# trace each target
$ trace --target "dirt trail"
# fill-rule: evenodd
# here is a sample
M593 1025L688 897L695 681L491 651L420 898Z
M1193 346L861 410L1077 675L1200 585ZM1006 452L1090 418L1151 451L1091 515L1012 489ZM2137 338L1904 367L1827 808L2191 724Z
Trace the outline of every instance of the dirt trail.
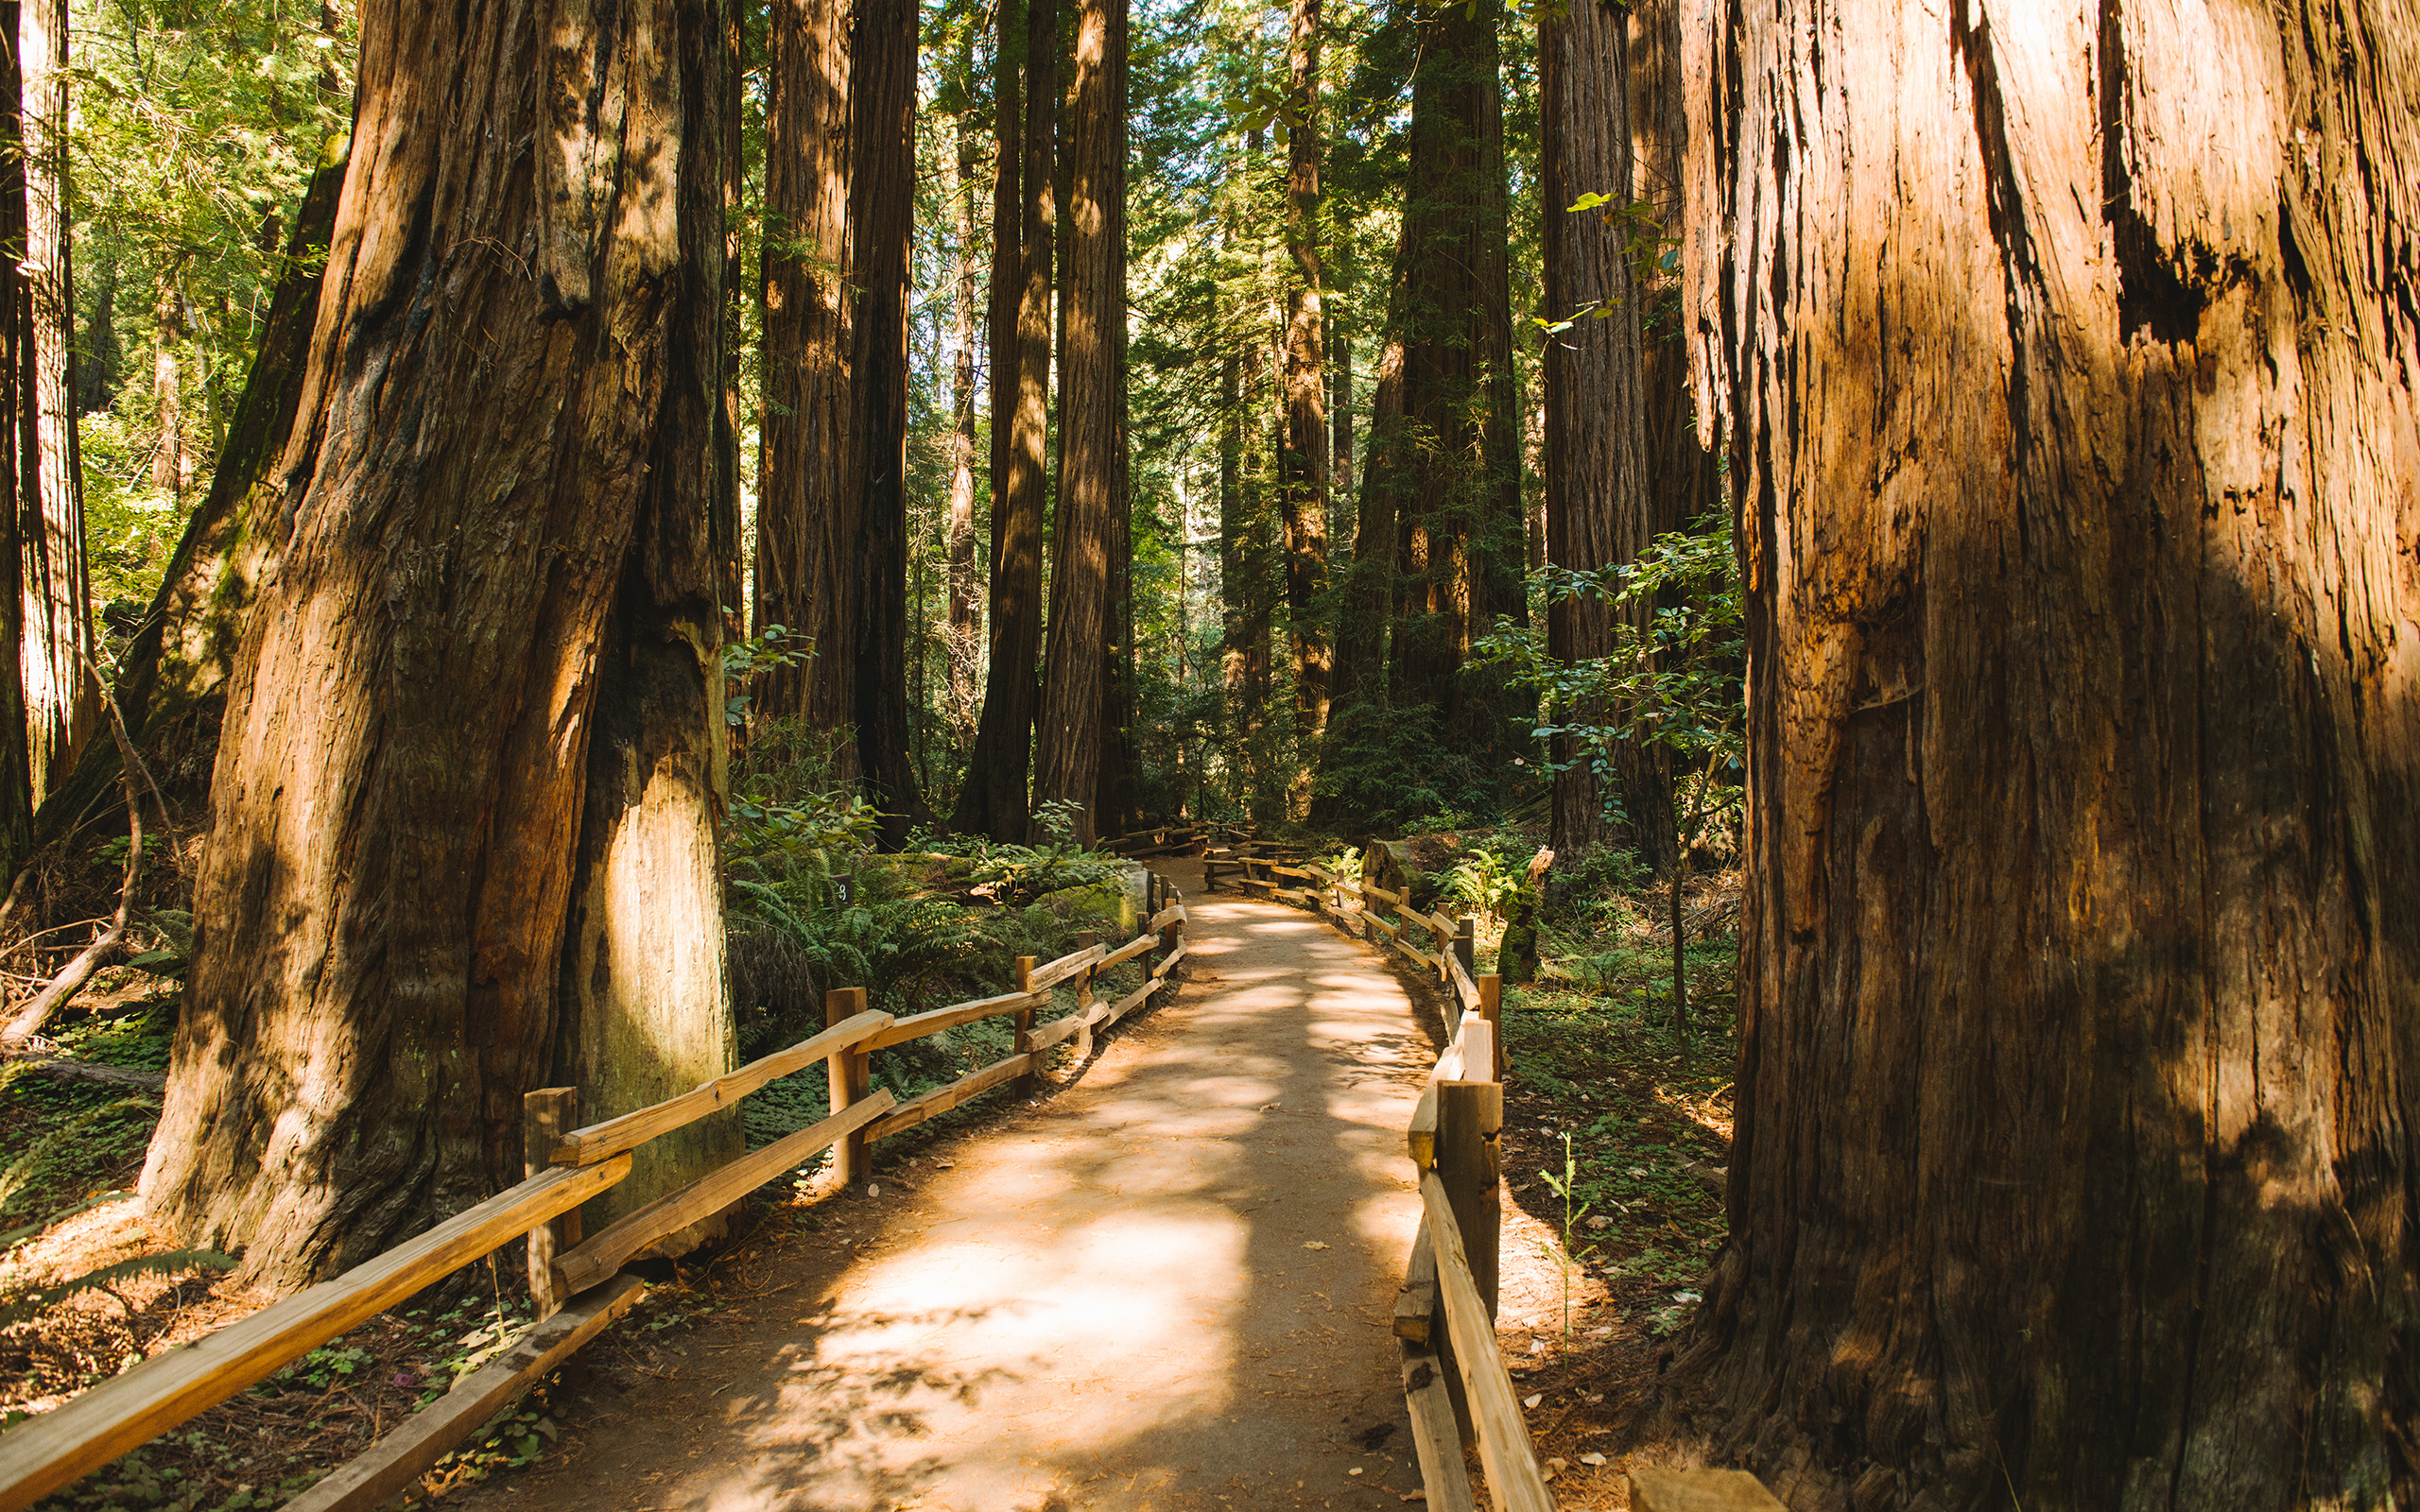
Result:
M589 1512L925 1509L938 1512L1393 1507L1417 1487L1389 1317L1419 1210L1401 1135L1437 1043L1387 965L1311 915L1201 890L1198 865L1168 866L1191 902L1189 980L1172 1003L1118 1030L1079 1082L933 1149L912 1169L877 1164L878 1195L846 1194L818 1208L826 1224L742 1264L747 1301L683 1335L661 1380L605 1368L566 1408L568 1451L465 1500Z

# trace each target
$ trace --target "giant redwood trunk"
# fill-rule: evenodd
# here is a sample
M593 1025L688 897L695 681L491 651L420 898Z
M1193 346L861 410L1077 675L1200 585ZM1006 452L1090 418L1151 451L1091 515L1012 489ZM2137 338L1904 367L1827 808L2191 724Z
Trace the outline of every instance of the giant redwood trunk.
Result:
M2420 217L2420 17L2410 4L2215 9L2159 0L1905 7L1889 0L1799 0L1742 11L1693 63L1692 198L1707 207L1687 255L1706 374L1726 402L1751 603L1749 868L1727 1243L1685 1365L1713 1405L1717 1447L1809 1506L2070 1509L2383 1507L2420 1500L2420 297L2410 229Z
M1098 789L1105 733L1106 663L1121 632L1122 605L1113 600L1113 553L1123 547L1127 472L1127 416L1124 403L1127 302L1125 200L1128 17L1126 0L1084 0L1078 11L1062 303L1064 322L1060 434L1062 450L1044 699L1036 733L1035 805L1060 800L1080 805L1077 837L1089 844L1099 826Z
M857 775L856 634L862 502L849 369L851 296L844 274L849 263L850 97L849 6L845 0L775 0L769 6L766 133L766 230L762 251L763 378L753 627L761 636L773 625L812 640L813 657L759 674L754 705L762 713L803 717L813 729L837 734L836 775L847 782Z
M852 52L851 126L854 150L849 214L856 301L851 353L861 536L850 545L857 576L854 638L856 743L869 798L882 814L880 836L886 848L898 849L911 827L928 822L912 757L912 732L908 711L908 610L907 446L908 428L908 296L910 274L910 223L916 182L912 123L917 74L917 25L913 0L857 0Z
M1391 691L1397 704L1424 705L1461 734L1493 740L1499 734L1476 700L1466 700L1462 669L1476 635L1484 633L1494 611L1518 612L1520 603L1491 601L1506 552L1517 570L1520 548L1519 465L1507 258L1510 212L1504 156L1497 8L1483 4L1443 8L1422 14L1412 100L1399 276L1391 292L1390 329L1403 340L1403 436L1373 456L1365 488L1391 493L1397 504L1399 585L1391 667Z
M25 626L21 581L21 508L0 507L0 859L13 877L31 846L34 805L27 749L25 694L20 662L14 651L22 640ZM25 353L31 306L24 274L15 261L0 257L0 500L18 501L20 471L31 461L23 453L28 398ZM24 235L25 198L24 165L23 139L22 79L13 49L0 49L0 246L17 245ZM18 5L0 2L0 37L16 35Z
M1632 560L1647 542L1649 481L1644 452L1638 317L1626 223L1599 210L1573 214L1571 207L1588 193L1622 196L1632 180L1625 12L1599 0L1577 0L1558 15L1543 16L1539 24L1545 302L1549 321L1569 323L1544 343L1546 555L1556 566L1586 571ZM1569 857L1606 839L1604 779L1582 742L1557 735L1552 746L1551 844ZM1618 763L1621 795L1639 832L1643 856L1659 868L1673 860L1662 773L1651 750L1629 748ZM1564 662L1602 658L1614 651L1613 610L1602 598L1550 602L1547 616L1548 652ZM1603 725L1616 711L1594 707L1557 711L1565 719Z
M581 1083L583 1117L628 1111L731 1064L714 825L720 744L719 629L709 512L720 367L723 9L696 0L650 0L604 14L475 2L442 9L375 0L365 7L357 125L285 475L282 553L241 641L213 786L211 833L196 886L197 948L162 1121L143 1178L151 1211L187 1241L245 1249L248 1276L285 1288L365 1258L518 1177L522 1093L562 1077ZM720 1119L656 1146L609 1207L627 1209L737 1148L739 1129Z
M1332 662L1331 641L1321 618L1327 576L1327 517L1330 476L1329 438L1324 408L1324 327L1322 257L1319 233L1322 139L1318 119L1321 53L1320 0L1292 0L1289 26L1288 102L1295 119L1288 132L1286 232L1292 275L1288 284L1282 378L1286 414L1278 479L1286 558L1286 587L1295 685L1297 729L1306 755L1324 730L1329 709ZM1307 800L1308 770L1305 766L1300 799Z
M979 244L975 218L977 140L973 117L961 114L955 123L954 175L948 186L956 234L957 271L952 294L951 465L946 547L948 555L946 662L947 680L946 710L953 751L963 748L972 738L981 645L981 584L977 575L975 528L977 420L976 314ZM971 92L973 80L971 59L962 56L961 75Z
M26 368L26 412L21 420L31 446L18 475L26 520L21 530L23 619L20 663L35 801L64 781L99 714L98 690L91 663L94 648L76 413L75 319L69 211L70 53L68 0L25 0L15 33L21 63L25 191L24 256L20 269L30 302L30 322L18 355ZM164 437L164 455L173 455L176 438Z
M990 657L975 749L951 821L952 829L1017 842L1025 839L1037 696L1037 660L1042 648L1042 588L1045 468L1052 329L1055 127L1058 90L1058 7L1055 0L1029 0L1022 8L1001 6L1000 47L1011 46L1011 11L1021 10L1025 21L1022 152L1015 187L1021 197L1018 219L1023 243L1014 316L1014 406L1007 426L1005 474L999 469L1002 449L995 407ZM994 352L1004 321L995 288ZM1008 377L994 372L995 406ZM1005 261L995 256L995 278Z

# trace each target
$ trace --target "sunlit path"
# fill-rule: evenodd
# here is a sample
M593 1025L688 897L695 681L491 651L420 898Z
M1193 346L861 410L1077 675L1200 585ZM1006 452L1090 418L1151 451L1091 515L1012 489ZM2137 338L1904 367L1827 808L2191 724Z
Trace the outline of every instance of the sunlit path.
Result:
M479 1503L609 1509L901 1508L1042 1512L1046 1509L1391 1506L1420 1484L1400 1422L1403 1397L1388 1318L1419 1208L1400 1140L1433 1045L1399 985L1374 954L1299 911L1201 892L1198 871L1177 868L1191 905L1192 977L1175 1002L1121 1034L1078 1085L961 1138L914 1169L879 1171L880 1195L828 1203L842 1223L798 1239L746 1277L758 1301L695 1332L672 1379L599 1383L573 1411L567 1456L480 1493Z

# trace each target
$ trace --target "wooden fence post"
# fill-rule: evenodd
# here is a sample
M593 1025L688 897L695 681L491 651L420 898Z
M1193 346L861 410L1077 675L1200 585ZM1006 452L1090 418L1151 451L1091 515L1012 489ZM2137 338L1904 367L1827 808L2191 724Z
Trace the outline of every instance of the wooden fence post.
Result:
M1466 915L1460 919L1451 948L1467 974L1476 972L1476 917Z
M1036 1015L1034 1009L1029 1006L1018 1011L1013 1018L1014 1030L1013 1054L1032 1055L1032 1032ZM1014 986L1018 993L1029 993L1036 956L1025 955L1014 958ZM1020 1101L1030 1099L1036 1091L1038 1080L1030 1062L1028 1071L1015 1079L1011 1090L1011 1098Z
M1478 1010L1491 1026L1493 1046L1491 1079L1500 1083L1507 1079L1509 1059L1505 1044L1502 1021L1502 976L1496 972L1475 977L1480 999Z
M1501 1206L1498 1136L1503 1117L1503 1090L1497 1082L1474 1079L1439 1082L1434 1168L1451 1202L1477 1287L1492 1319L1498 1305Z
M1088 965L1079 976L1075 1010L1081 1026L1078 1029L1075 1055L1080 1061L1089 1059L1094 1049L1092 1026L1086 1022L1094 1004L1093 987L1094 968ZM1077 933L1075 943L1078 951L1088 950L1098 942L1097 932L1085 931Z
M561 1135L578 1126L578 1090L566 1087L537 1090L525 1094L525 1178L535 1177L551 1163L551 1152ZM556 1293L552 1267L556 1255L578 1245L582 1237L580 1214L577 1207L527 1233L528 1280L536 1321L543 1321L561 1309L568 1298Z
M838 1113L869 1093L871 1051L843 1046L828 1058L829 1097L831 1112ZM861 1128L849 1133L834 1146L834 1170L839 1184L863 1183L869 1176L869 1155L867 1139ZM867 1009L867 988L854 988L830 990L826 998L826 1022L829 1027Z

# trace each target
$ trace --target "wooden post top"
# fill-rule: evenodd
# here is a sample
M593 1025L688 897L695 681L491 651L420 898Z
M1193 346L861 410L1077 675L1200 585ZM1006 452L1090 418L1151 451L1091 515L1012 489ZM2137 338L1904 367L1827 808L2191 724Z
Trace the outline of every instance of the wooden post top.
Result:
M1634 1512L1785 1512L1783 1504L1751 1473L1735 1469L1642 1469L1630 1471Z

